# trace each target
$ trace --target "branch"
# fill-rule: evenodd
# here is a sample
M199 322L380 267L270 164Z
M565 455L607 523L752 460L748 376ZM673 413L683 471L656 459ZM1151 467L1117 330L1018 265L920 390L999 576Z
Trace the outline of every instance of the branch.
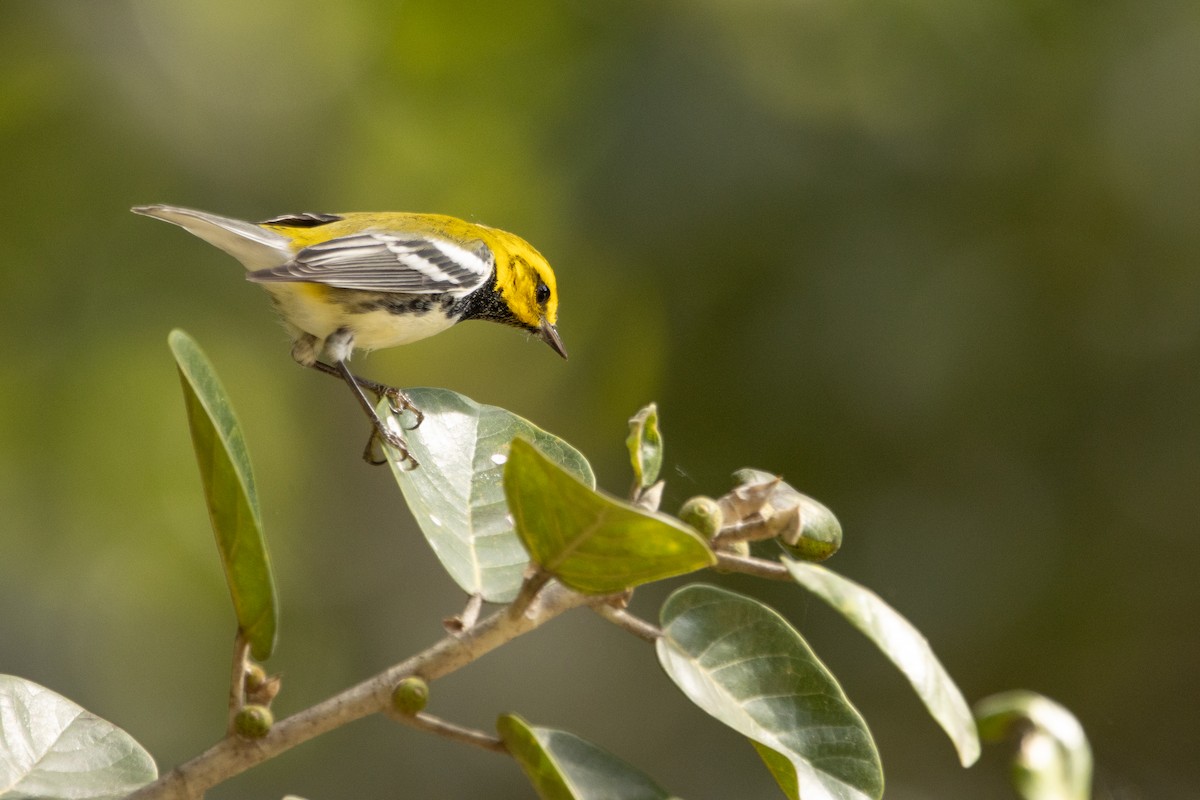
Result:
M458 725L424 712L412 715L393 712L388 715L392 719L420 730L436 734L453 741L471 745L496 753L507 754L508 750L499 738L478 730Z
M469 597L463 612L456 616L443 620L443 626L447 632L453 634L460 633L474 626L477 621L482 608L483 598L480 593L473 593Z
M777 562L749 556L742 556L723 551L715 551L718 562L715 569L720 572L735 572L768 579L794 582L790 572L781 564Z
M550 583L538 595L538 601L514 616L507 607L501 609L461 634L446 636L428 649L318 704L276 723L265 737L253 741L228 736L200 755L177 767L131 795L128 800L195 800L212 787L303 742L353 721L389 708L391 692L400 679L416 674L429 681L453 672L473 662L492 650L534 629L570 609L604 600L574 592L556 583Z
M533 613L533 604L542 588L552 579L551 574L539 566L531 563L516 597L507 607L507 613L513 617L518 617Z
M756 516L723 527L711 540L714 548L741 541L750 542L775 538L778 533L777 528L768 524L768 520L756 515Z
M235 639L228 704L228 717L226 735L233 736L235 728L235 718L245 703L246 668L250 645L240 627Z
M593 605L592 609L600 616L649 643L653 643L662 636L662 630L648 622L622 609L613 606L607 603Z

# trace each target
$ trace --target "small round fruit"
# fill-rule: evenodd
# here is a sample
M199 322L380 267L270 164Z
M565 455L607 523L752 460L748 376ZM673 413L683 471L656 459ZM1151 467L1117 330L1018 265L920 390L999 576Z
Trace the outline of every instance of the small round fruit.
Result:
M429 692L429 687L425 680L417 676L410 676L401 680L393 690L391 699L393 708L399 713L410 716L414 715L422 711L427 703Z
M266 706L255 704L247 704L235 715L234 727L237 734L243 738L252 739L264 738L269 732L274 723L272 711Z
M707 538L713 538L723 525L723 515L719 503L708 496L696 496L686 501L681 508L678 515L681 520L695 529Z

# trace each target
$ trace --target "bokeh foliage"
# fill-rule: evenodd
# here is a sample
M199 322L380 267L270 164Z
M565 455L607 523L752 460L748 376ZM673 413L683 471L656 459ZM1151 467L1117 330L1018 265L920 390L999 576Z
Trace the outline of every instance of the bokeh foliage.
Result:
M567 364L508 331L473 323L427 342L355 361L362 373L407 385L445 386L524 416L580 447L609 488L628 485L622 439L629 414L656 399L666 434L667 507L697 492L720 494L745 463L772 470L837 511L847 536L836 568L873 588L920 627L970 698L1021 685L1045 693L1077 712L1095 748L1098 791L1186 798L1200 778L1187 744L1197 706L1190 676L1200 650L1188 623L1200 609L1191 567L1200 557L1200 82L1200 7L1176 0L920 2L467 3L95 2L11 0L0 25L0 216L4 221L0 322L0 670L42 683L129 730L165 767L206 747L221 731L230 621L164 334L181 325L202 341L236 402L254 462L283 609L276 656L297 708L426 644L461 598L427 551L387 475L357 461L366 428L340 385L296 368L263 298L230 259L181 233L129 215L131 204L168 201L256 219L291 210L441 210L511 229L532 240L558 269ZM699 714L672 696L638 644L584 621L563 621L438 687L443 713L486 728L504 710L602 742L687 797L776 792L751 752L696 723ZM373 721L284 758L213 795L391 796L399 782L453 796L526 797L517 771ZM818 604L771 599L805 632L870 721L889 771L888 797L1007 797L999 769L961 772L898 679ZM718 783L695 762L728 763Z

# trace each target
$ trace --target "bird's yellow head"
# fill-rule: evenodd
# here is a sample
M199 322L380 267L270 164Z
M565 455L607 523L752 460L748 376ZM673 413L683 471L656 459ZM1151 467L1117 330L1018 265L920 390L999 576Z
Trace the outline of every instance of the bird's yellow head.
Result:
M553 349L566 359L566 352L556 329L558 297L555 276L546 259L526 241L512 234L496 229L489 229L492 240L488 242L495 256L496 278L494 288L518 324L536 333Z

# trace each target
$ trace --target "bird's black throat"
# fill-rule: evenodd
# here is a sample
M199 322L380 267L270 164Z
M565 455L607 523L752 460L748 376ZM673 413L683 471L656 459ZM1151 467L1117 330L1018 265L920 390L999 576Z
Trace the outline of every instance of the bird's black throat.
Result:
M486 283L456 303L451 313L458 313L460 320L476 319L495 322L528 330L529 326L517 319L499 292L495 289L495 274L493 274Z

